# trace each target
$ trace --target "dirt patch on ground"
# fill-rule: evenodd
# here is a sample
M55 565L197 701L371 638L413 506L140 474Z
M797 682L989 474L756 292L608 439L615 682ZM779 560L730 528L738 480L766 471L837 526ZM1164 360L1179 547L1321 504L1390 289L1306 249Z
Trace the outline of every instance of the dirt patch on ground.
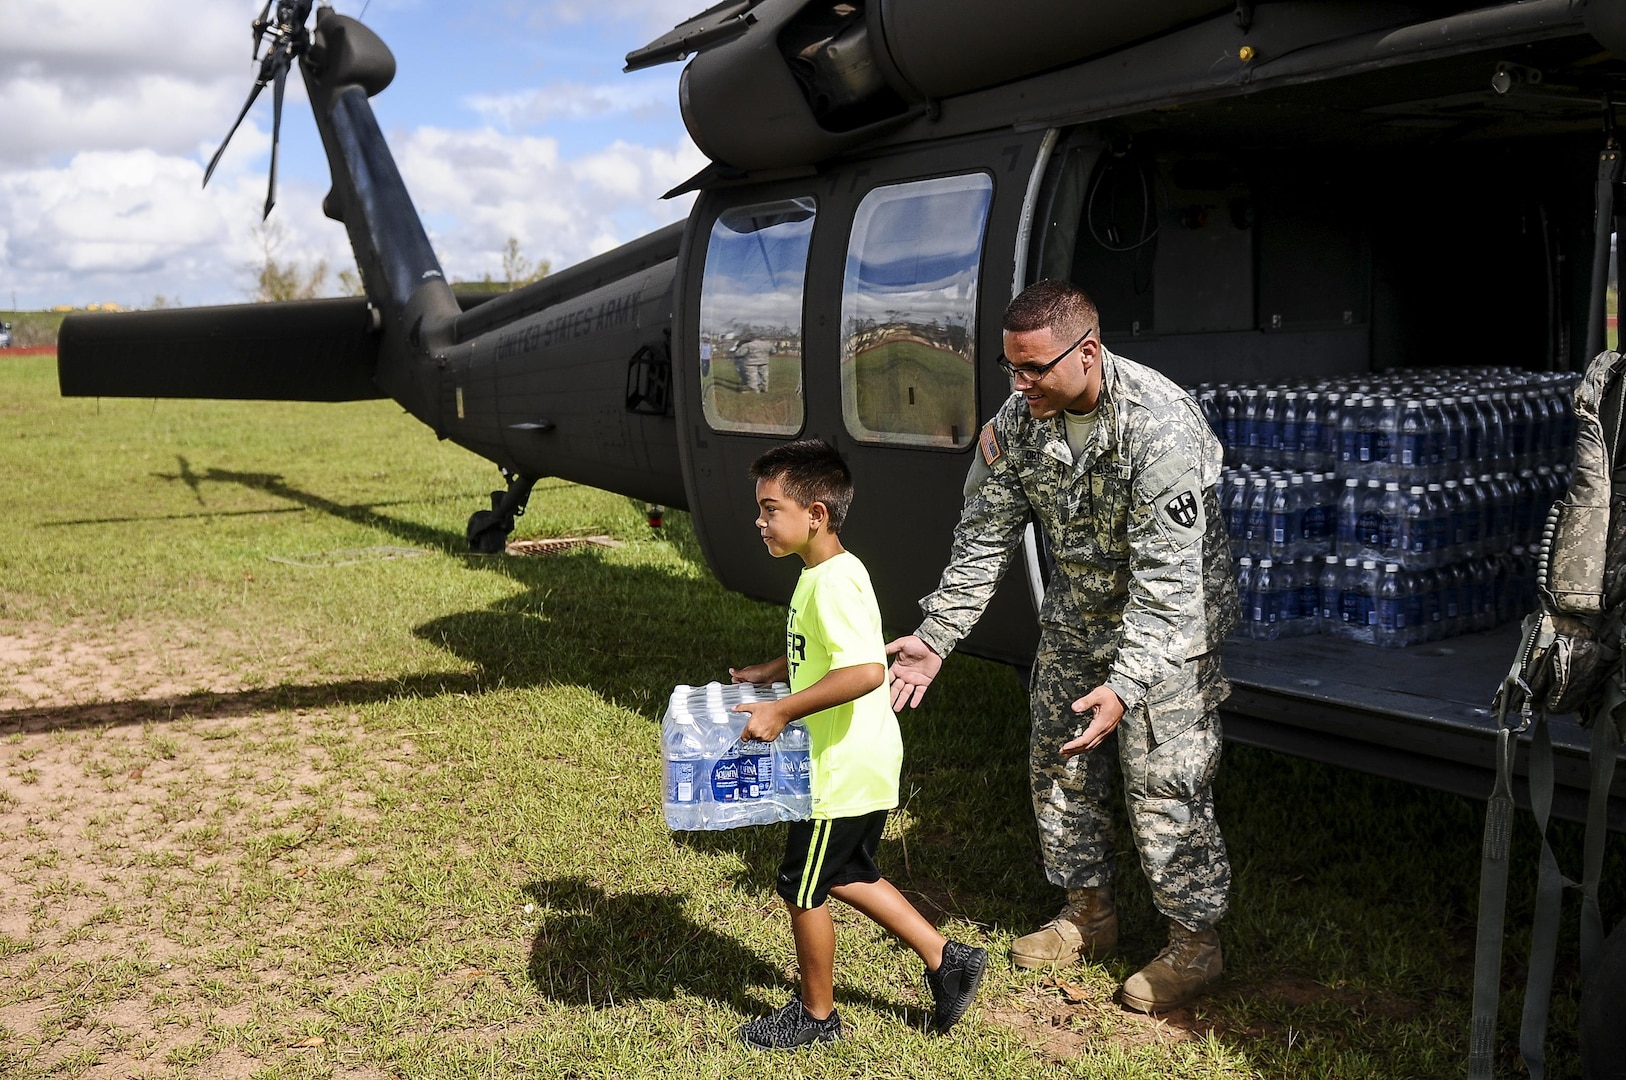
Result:
M58 627L20 626L0 631L0 715L25 709L183 697L192 694L237 692L299 669L298 656L284 644L272 656L248 643L224 638L216 631L207 636L176 627L150 628L126 623L114 627L74 623Z
M138 635L101 636L46 629L7 633L0 640L7 678L0 700L0 939L0 1074L54 1072L122 1080L169 1074L187 1065L210 1077L249 1077L267 1063L219 1046L219 1030L252 1031L269 1054L309 1054L297 1009L265 1015L265 1003L285 982L284 964L308 929L278 892L308 888L322 875L376 878L379 868L362 864L346 840L379 819L366 778L407 768L415 749L405 738L382 745L345 705L310 708L238 685L210 648L156 647Z
M1104 1038L1122 1046L1164 1045L1211 1037L1240 1042L1278 1035L1285 1024L1250 1022L1242 1015L1263 1000L1276 1006L1268 1011L1278 1015L1331 1008L1355 1020L1412 1018L1419 1011L1416 1002L1328 986L1302 976L1284 973L1261 980L1228 979L1212 993L1189 1006L1152 1017L1124 1007L1115 1000L1116 985L1101 968L1080 968L1068 976L1049 976L1038 986L982 1011L986 1019L1011 1029L1042 1058L1058 1064L1077 1057Z

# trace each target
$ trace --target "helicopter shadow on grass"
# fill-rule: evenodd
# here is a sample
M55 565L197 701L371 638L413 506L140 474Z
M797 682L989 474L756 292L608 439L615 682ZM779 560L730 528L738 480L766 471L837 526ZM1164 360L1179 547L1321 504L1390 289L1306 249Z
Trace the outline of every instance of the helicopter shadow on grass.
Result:
M533 881L524 889L542 913L528 963L528 977L543 995L561 1003L606 1006L633 1000L670 1000L680 991L754 1016L782 1006L784 998L764 999L752 989L783 983L787 974L735 939L691 919L684 909L684 895L675 892L610 893L580 877ZM921 1018L890 999L854 989L837 981L836 1003L860 1005L895 1016L907 1023Z
M382 531L404 542L461 557L466 567L504 575L523 589L485 609L445 615L413 628L414 635L468 662L476 670L460 691L566 683L588 686L607 698L648 713L652 688L724 677L728 664L753 659L778 632L767 605L751 627L740 628L737 605L723 602L724 592L707 574L691 576L660 568L611 564L592 548L571 548L545 557L485 556L468 553L463 534L379 512L374 506L341 503L290 485L278 474L236 472L212 468L196 476L201 483L234 483L357 525ZM701 559L691 535L683 530L671 545L685 564Z

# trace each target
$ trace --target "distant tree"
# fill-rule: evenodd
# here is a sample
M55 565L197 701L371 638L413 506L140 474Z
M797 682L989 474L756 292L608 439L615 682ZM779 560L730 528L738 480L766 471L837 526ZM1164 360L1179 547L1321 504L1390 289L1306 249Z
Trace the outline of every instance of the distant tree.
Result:
M365 290L359 270L346 269L340 271L338 276L341 293L346 296L365 296Z
M320 259L307 270L294 260L282 261L277 255L285 239L285 233L279 221L269 221L255 228L254 235L261 248L262 258L252 269L256 272L256 285L252 295L255 301L260 302L312 299L320 295L328 275L328 267L325 259Z
M510 235L506 243L502 258L503 274L508 290L537 281L548 274L550 270L550 264L544 260L534 265L522 254L520 242L516 236ZM491 280L488 273L486 280Z
M149 305L149 309L156 310L182 306L182 302L179 296L173 298L161 293L157 293L153 298Z

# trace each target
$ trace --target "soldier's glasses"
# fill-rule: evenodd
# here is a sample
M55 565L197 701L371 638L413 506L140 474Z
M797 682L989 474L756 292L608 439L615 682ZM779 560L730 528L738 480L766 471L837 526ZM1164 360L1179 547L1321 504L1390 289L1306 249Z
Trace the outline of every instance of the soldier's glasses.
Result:
M1003 355L997 357L996 364L1013 380L1022 379L1031 385L1041 380L1087 338L1094 329L1089 327L1084 333L1052 360L1045 364L1019 367L1013 364Z

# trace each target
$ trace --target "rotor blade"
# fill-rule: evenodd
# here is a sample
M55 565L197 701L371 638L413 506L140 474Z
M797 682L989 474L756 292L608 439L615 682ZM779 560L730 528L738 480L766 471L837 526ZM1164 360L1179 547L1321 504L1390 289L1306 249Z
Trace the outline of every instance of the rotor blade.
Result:
M254 43L252 57L257 59L262 38L270 24L269 13L273 0L266 0L258 18L253 21L251 25Z
M289 65L285 62L278 65L274 83L273 112L273 135L272 140L268 192L262 220L267 219L274 204L277 178L280 131L280 122L286 81Z
M206 187L228 144L256 99L258 94L265 84L261 81L256 81L250 92L244 105L232 127L211 160L206 170L202 186Z

